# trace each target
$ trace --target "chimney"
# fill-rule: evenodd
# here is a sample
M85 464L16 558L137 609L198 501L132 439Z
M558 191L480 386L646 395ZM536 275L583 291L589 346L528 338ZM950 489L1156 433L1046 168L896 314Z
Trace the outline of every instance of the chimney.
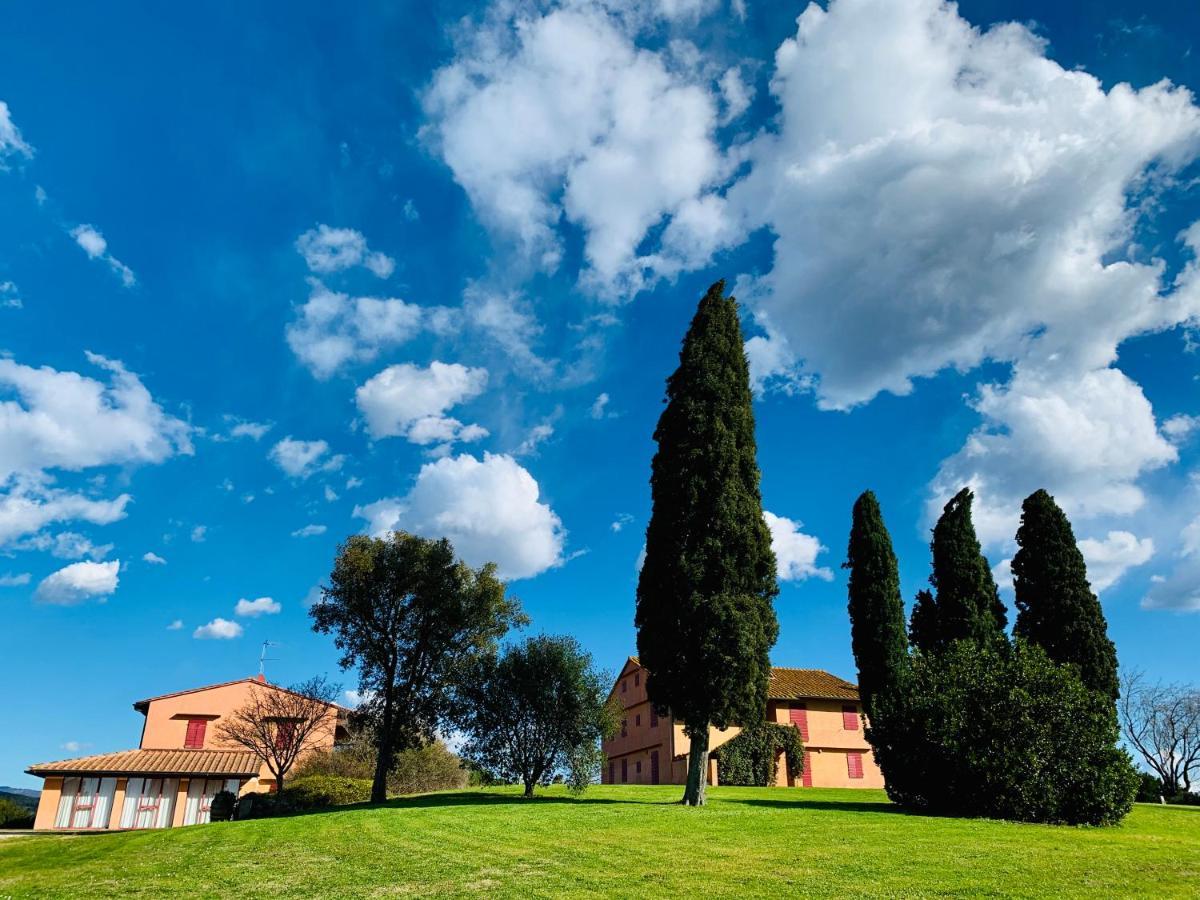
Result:
M261 672L257 674L256 679L259 683L266 683L265 674Z

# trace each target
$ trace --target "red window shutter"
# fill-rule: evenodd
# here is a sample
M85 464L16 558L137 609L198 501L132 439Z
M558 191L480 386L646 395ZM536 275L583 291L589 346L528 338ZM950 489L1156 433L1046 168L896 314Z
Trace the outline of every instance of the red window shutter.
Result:
M660 775L659 768L659 758L658 751L651 751L650 757L651 769L651 783L655 785L659 784Z
M656 711L652 706L650 713L650 727L658 727L658 716Z
M807 718L807 710L805 704L799 704L790 708L789 713L791 724L799 729L802 741L807 741L809 738Z
M203 749L207 721L203 719L191 719L188 722L184 745L185 749Z
M641 723L641 717L639 713L635 717L635 726L640 727Z
M627 732L628 722L627 718L623 718L621 725L621 736L623 737L627 736Z
M851 751L847 753L847 767L849 779L863 779L863 770L862 753L858 751Z
M293 740L295 726L294 722L286 721L277 723L276 738L276 749L285 749L290 746Z
M812 787L813 784L811 762L811 752L806 749L803 755L802 787Z
M844 730L855 731L859 729L859 717L857 707L853 705L843 705L842 709Z

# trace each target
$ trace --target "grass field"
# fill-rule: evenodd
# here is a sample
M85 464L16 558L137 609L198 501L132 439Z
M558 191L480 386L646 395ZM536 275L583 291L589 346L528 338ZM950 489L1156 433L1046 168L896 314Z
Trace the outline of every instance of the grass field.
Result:
M265 897L334 897L483 894L531 897L598 894L630 897L717 896L1200 896L1200 809L1138 805L1122 826L1105 829L1065 828L901 814L877 791L720 788L711 791L709 807L698 811L677 806L680 787L595 787L577 801L555 787L530 803L504 788L420 796L377 807L353 807L280 819L219 824L167 831L17 838L0 841L0 897L110 896Z

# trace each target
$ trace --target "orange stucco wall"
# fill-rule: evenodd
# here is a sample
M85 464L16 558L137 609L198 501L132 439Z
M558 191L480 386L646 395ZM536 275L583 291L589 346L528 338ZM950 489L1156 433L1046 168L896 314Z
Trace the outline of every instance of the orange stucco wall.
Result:
M53 828L55 818L61 794L64 779L55 775L45 778L35 817L34 828L38 830Z
M660 718L657 727L650 727L650 707L645 688L645 670L629 660L618 678L612 693L624 706L626 722L625 736L618 734L603 744L606 760L601 779L605 783L651 784L651 753L659 753L660 783L681 784L686 781L686 757L691 743L684 733L682 724L666 717ZM803 701L773 700L768 705L768 720L788 725L792 705L806 705L808 737L806 743L813 787L883 788L883 778L864 735L861 715L854 730L845 728L841 707L851 701L808 699ZM726 729L710 729L710 750L714 750L738 735L742 729L735 726ZM862 753L862 778L850 778L847 755L851 751ZM802 778L789 780L785 766L779 765L776 786L800 786ZM715 760L710 760L709 782L719 784L719 768ZM622 760L627 774L622 778Z

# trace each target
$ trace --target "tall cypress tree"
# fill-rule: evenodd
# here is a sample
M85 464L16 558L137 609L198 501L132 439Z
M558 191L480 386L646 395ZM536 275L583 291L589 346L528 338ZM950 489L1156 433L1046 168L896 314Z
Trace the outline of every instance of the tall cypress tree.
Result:
M933 571L929 581L936 591L931 612L920 603L914 610L914 640L922 650L938 650L961 638L982 645L988 644L1002 636L1007 622L1007 615L987 560L983 555L973 525L971 514L973 495L969 488L964 488L946 504L934 529L932 543Z
M857 500L854 507L845 568L849 569L848 594L848 610L851 622L852 647L859 674L859 692L869 717L875 718L874 700L877 695L897 691L908 658L903 603L901 598L897 562L878 502L872 491L866 491Z
M736 301L724 295L724 281L717 281L703 297L683 343L679 367L667 382L667 402L654 435L659 447L652 462L652 513L646 536L646 552L637 590L637 644L641 662L648 668L647 693L660 714L671 712L682 721L691 745L684 804L703 805L709 752L709 728L751 723L764 718L770 669L769 652L779 633L772 602L777 591L775 558L762 512L751 394Z
M1079 667L1083 682L1091 689L1115 700L1119 693L1115 645L1107 636L1107 624L1099 600L1090 588L1084 558L1077 545L1070 522L1050 494L1040 489L1023 501L1021 523L1016 538L1019 548L1012 561L1015 601L1018 611L1013 634L1042 647L1054 662L1075 664Z

